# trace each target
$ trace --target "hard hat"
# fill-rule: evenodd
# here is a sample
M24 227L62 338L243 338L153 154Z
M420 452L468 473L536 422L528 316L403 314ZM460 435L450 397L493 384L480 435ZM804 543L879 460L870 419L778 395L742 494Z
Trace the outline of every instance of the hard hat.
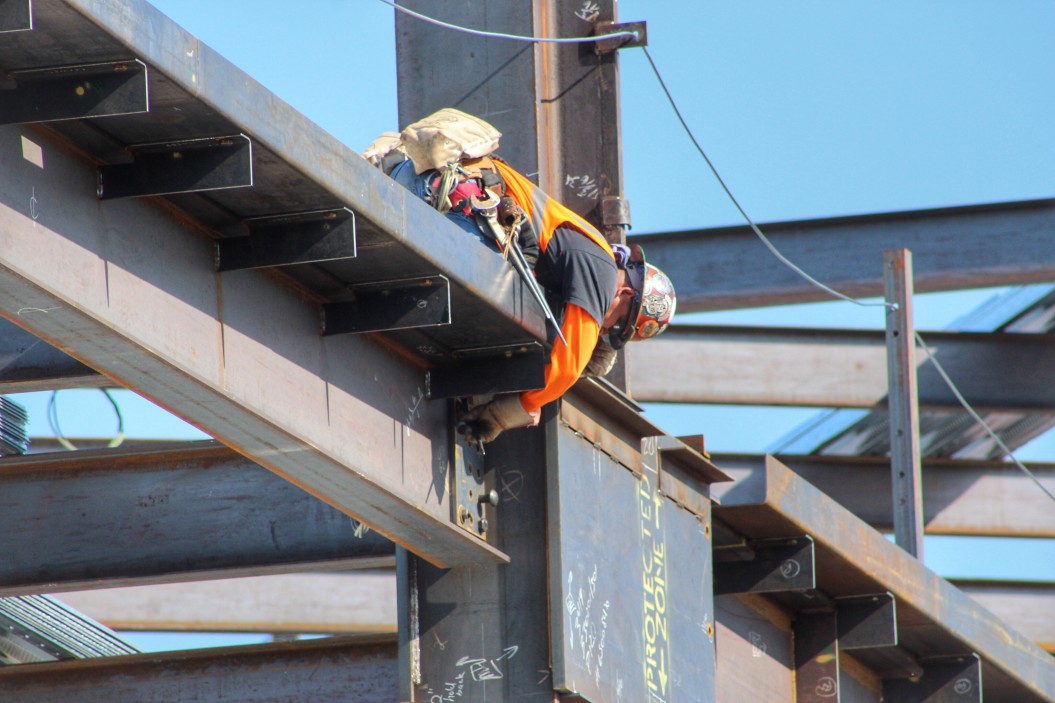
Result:
M613 348L621 348L629 341L643 340L657 336L667 327L673 318L676 307L676 295L670 279L660 270L646 261L643 249L637 244L616 252L617 264L626 271L628 283L635 292L626 317L612 327L609 333L609 342Z

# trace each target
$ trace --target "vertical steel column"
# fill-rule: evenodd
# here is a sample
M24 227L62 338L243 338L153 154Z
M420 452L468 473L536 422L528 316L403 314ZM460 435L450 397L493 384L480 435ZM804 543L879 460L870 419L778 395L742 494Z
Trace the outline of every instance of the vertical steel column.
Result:
M923 560L923 517L919 431L919 417L915 352L915 335L912 311L913 281L911 252L903 249L884 252L884 277L886 289L886 330L889 392L888 399L891 445L891 463L894 505L894 520L896 543L918 559Z
M453 107L487 120L503 133L498 153L519 171L534 178L538 172L538 130L536 122L536 85L535 46L530 43L481 37L438 27L396 11L397 72L400 128L444 107ZM535 34L531 4L520 2L485 2L481 0L463 0L439 3L427 0L401 0L400 5L454 25L487 31L530 36Z

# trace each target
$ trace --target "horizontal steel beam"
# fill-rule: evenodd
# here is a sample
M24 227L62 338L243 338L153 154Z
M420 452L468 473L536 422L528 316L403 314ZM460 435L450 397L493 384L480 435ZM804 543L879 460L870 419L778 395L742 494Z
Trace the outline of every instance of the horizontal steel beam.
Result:
M345 638L332 638L263 645L148 654L66 662L0 667L0 699L30 703L110 703L119 700L153 703L193 700L199 703L282 703L290 701L355 701L365 703L388 703L398 699L399 681L396 643L383 639L368 641Z
M771 456L767 458L761 480L736 483L720 497L721 505L714 509L715 520L721 520L747 538L775 538L809 534L815 540L819 589L831 598L887 591L897 599L899 646L919 658L975 652L981 657L986 699L1038 703L1055 700L1055 659L933 572ZM725 489L721 483L711 488Z
M783 255L817 279L848 296L860 297L883 296L882 251L906 248L913 251L916 293L1055 281L1055 200L1044 200L766 224L760 228ZM731 309L831 300L832 296L812 285L773 256L747 226L630 236L630 242L644 246L649 260L669 275L677 287L679 312Z
M640 402L666 402L868 408L885 401L888 390L884 331L683 325L671 327L644 350L630 344L626 353L633 380L634 399ZM1017 412L1055 410L1055 335L1019 333L920 332L924 341L970 404L978 410ZM963 409L924 352L917 351L919 406L932 409ZM652 362L658 355L663 364Z
M133 447L8 457L0 461L0 507L6 526L0 534L0 595L10 595L323 569L361 568L393 563L394 545L382 536L217 442L205 441L146 448Z
M1050 500L1033 481L1014 465L1001 461L925 459L923 463L924 518L927 534L1055 538L1055 511ZM804 479L879 531L891 531L893 510L889 459L882 457L859 457L780 455L778 459ZM766 460L764 455L718 454L712 457L715 463L738 480L734 488L717 487L718 494L728 490L746 492L751 486L764 480ZM1028 468L1049 490L1055 491L1055 464L1030 464Z
M339 573L296 573L188 583L166 584L63 593L58 599L110 628L118 630L162 631L253 632L300 634L308 633L353 635L396 633L397 623L396 579L394 571L371 570Z
M1031 639L1048 652L1055 653L1055 583L953 579L951 583L1020 632Z
M300 293L252 270L216 275L211 244L193 226L140 199L99 203L90 184L95 182L92 165L45 140L46 169L25 160L18 146L21 127L5 127L7 148L0 148L0 315L175 414L248 457L439 565L506 559L503 554L452 525L445 487L447 444L447 404L424 401L424 373L375 340L359 337L320 338L317 308ZM30 212L31 196L41 204Z

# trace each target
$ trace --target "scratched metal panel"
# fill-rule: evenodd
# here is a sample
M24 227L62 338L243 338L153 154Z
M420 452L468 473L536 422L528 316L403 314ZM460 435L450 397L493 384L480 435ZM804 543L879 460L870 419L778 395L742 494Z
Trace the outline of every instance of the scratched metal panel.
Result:
M726 595L715 598L715 607L717 618L717 703L786 703L795 700L793 676L792 643L790 631L782 628L765 615L747 606L736 596Z
M640 478L565 426L560 427L557 468L549 473L549 530L551 613L554 687L595 703L626 701L713 701L714 679L713 643L706 627L713 616L709 584L710 548L701 520L658 495L655 469L649 470Z
M506 432L486 447L484 489L497 491L500 503L492 510L494 535L501 549L510 555L510 564L499 566L492 564L441 570L412 555L412 575L402 574L403 581L413 580L413 593L405 593L404 616L410 618L407 608L415 612L411 635L416 641L418 664L413 680L413 702L492 703L517 700L552 701L552 683L549 677L549 649L547 636L545 490L546 435L554 423L548 420L546 428ZM407 632L400 633L406 646Z

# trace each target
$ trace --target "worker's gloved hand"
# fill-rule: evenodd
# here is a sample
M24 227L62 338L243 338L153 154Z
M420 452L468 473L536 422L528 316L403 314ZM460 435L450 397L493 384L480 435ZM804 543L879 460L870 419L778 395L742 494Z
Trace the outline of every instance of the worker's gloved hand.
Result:
M472 408L457 418L457 431L470 441L486 443L492 441L504 430L531 425L537 420L523 408L518 394L508 394Z
M530 222L525 220L521 225L518 237L518 244L530 268L534 269L540 254L540 246L538 237Z
M610 346L604 338L599 338L590 359L581 375L584 377L602 377L607 375L613 367L617 359L617 350Z

